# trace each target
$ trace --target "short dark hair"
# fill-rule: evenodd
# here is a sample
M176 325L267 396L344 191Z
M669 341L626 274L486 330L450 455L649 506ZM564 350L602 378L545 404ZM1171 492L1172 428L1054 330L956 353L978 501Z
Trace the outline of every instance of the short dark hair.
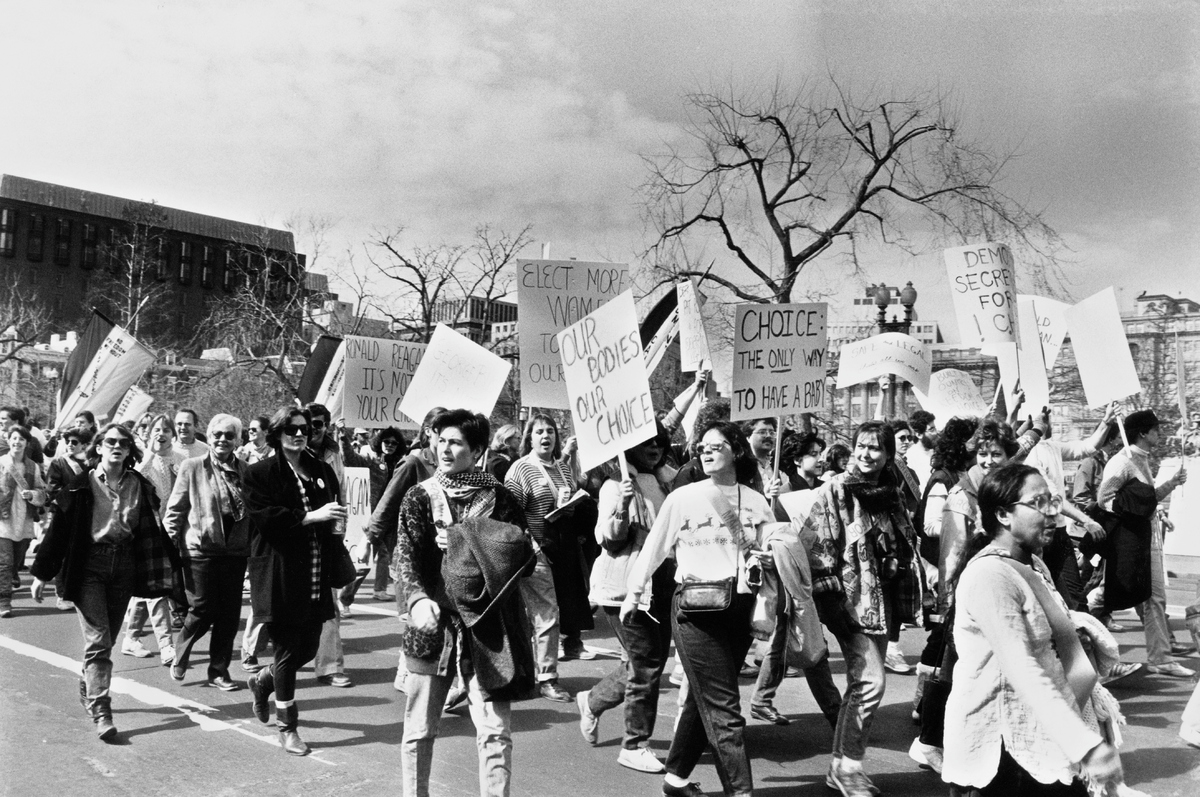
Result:
M431 429L433 419L448 409L444 407L438 406L429 410L426 414L422 422L421 427L414 442L414 446L421 448L426 448L432 445L426 430Z
M270 427L271 419L265 415L258 415L250 419L250 420L247 424L247 429L250 423L258 423L260 430L261 428L264 432Z
M382 454L382 445L385 440L392 439L396 441L401 452L405 449L406 442L402 433L397 427L387 427L378 431L373 437L370 442L371 449L377 454Z
M19 435L28 443L32 440L32 436L28 428L21 424L17 424L8 430L7 434L17 433ZM4 409L0 408L0 412Z
M931 460L931 466L936 469L943 469L956 472L968 470L973 463L974 453L968 446L979 426L975 418L954 417L946 422L937 438Z
M1027 479L1031 476L1042 476L1036 468L1020 463L1008 463L989 472L983 480L978 490L977 497L984 535L993 540L1000 529L996 515L997 511L1018 501Z
M712 420L697 430L697 440L698 444L707 432L714 430L721 434L729 444L734 457L736 479L743 484L748 484L757 474L758 462L754 455L747 438L738 425L730 421Z
M853 438L855 444L863 434L874 434L878 443L883 447L889 460L894 459L896 453L894 432L891 426L884 421L870 420L859 425L855 431Z
M177 432L176 427L172 418L165 414L159 414L150 418L148 429L148 434L156 424L160 424L171 432L173 437L177 436Z
M82 417L88 422L90 426L94 428L97 426L95 416L90 410L83 410L75 414L74 418L77 419Z
M443 410L433 418L429 428L437 435L444 429L454 427L461 431L466 442L472 450L481 450L486 448L490 435L490 424L486 416L463 409Z
M331 419L331 414L329 410L325 405L315 402L310 402L304 406L309 414L310 420L317 417L321 417L327 424Z
M787 437L784 441L782 447L782 458L787 461L796 461L802 459L807 453L810 447L814 444L818 445L823 451L826 447L826 441L814 432L810 432L806 434L794 434Z
M200 425L200 418L195 410L187 407L183 407L176 410L175 415L186 413L191 416L193 426L199 429Z
M13 406L4 406L0 408L0 412L4 412L7 413L11 420L17 424L23 426L26 424L26 411L21 408Z
M909 415L908 422L913 431L919 436L923 436L927 433L929 426L935 421L935 415L931 412L922 409L915 411Z
M752 433L754 429L758 424L763 423L767 424L778 432L778 422L776 418L772 417L765 417L741 422L740 427L744 435L748 438Z
M979 425L968 448L972 454L976 454L980 446L989 443L996 443L1005 453L1010 458L1016 455L1019 449L1019 444L1012 429L1007 424L991 419L984 419Z
M844 457L848 460L851 455L850 448L841 443L836 443L829 447L826 453L826 460L830 470L835 470L837 466L837 460Z
M535 424L539 422L551 426L555 433L555 443L551 456L556 460L560 458L562 451L562 441L560 431L554 418L547 414L541 413L533 413L529 418L524 428L520 450L522 455L528 455L532 450L531 439Z
M130 441L129 452L124 461L124 465L127 470L134 469L142 458L142 452L138 445L138 441L132 430L119 423L108 423L93 439L92 447L94 459L99 460L99 450L104 439L110 431L117 431L121 436Z
M1125 418L1124 425L1126 436L1131 444L1160 425L1159 420L1153 410L1147 409L1133 412Z
M656 420L656 432L654 436L626 450L626 456L642 445L651 442L656 442L660 449L658 461L654 463L650 463L652 467L656 469L662 466L668 458L671 452L671 434L666 428L660 420Z
M306 424L310 424L310 437L311 435L311 417L308 410L294 405L286 405L275 411L270 420L266 438L268 445L280 452L283 429L293 417L300 416L305 420Z

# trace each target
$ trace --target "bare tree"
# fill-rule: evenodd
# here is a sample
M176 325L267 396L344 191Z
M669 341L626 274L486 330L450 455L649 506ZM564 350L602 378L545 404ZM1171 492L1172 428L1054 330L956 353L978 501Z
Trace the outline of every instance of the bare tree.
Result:
M86 302L87 306L95 306L138 339L152 340L165 332L163 326L171 303L165 300L171 289L167 269L166 213L154 202L128 202L122 210L123 225L113 226L110 238L100 244L101 265L90 284Z
M446 244L408 249L400 243L403 227L391 233L379 234L367 243L367 258L378 273L392 282L397 290L377 308L392 321L394 328L408 339L427 342L439 321L452 325L463 317L468 297L477 297L488 303L511 292L514 275L512 267L518 255L531 241L529 224L514 234L504 231L495 231L487 224L476 227L473 243L465 246Z
M8 274L0 283L0 365L21 357L23 351L40 342L47 342L49 333L54 327L50 312L36 292L23 287L16 278Z
M689 94L685 143L659 156L644 157L651 174L642 188L648 216L656 237L646 256L668 273L662 280L691 276L716 283L742 301L790 302L806 267L823 254L843 256L857 273L859 245L868 241L914 252L932 244L958 245L980 237L1008 242L1020 255L1035 288L1052 293L1060 276L1056 255L1063 243L1041 217L1001 190L1000 177L1011 156L995 154L986 146L967 138L944 96L929 94L900 99L854 98L832 76L826 84L807 83L794 92L778 81L766 91L743 91L733 87ZM734 259L741 269L717 272L698 268L705 242L715 239Z

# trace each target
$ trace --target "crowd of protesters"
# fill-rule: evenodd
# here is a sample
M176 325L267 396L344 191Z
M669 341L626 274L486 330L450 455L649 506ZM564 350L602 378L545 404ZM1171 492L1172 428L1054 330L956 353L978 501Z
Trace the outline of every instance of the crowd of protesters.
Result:
M276 726L283 751L304 756L296 697L296 672L311 662L323 685L349 688L340 634L357 592L373 565L372 598L396 603L403 629L395 685L405 696L401 757L405 796L427 795L441 715L465 704L476 730L481 795L508 795L514 790L513 703L536 698L575 705L584 742L599 745L602 715L622 708L618 765L662 776L661 792L672 797L699 797L706 792L691 776L703 752L711 750L724 795L751 795L754 785L739 679L755 678L748 716L778 726L792 721L774 705L786 675L802 674L833 734L825 784L847 797L879 793L867 773L873 720L885 694L887 674L917 674L911 759L940 776L950 794L1137 794L1124 785L1119 754L1121 711L1108 686L1141 668L1120 660L1112 612L1135 607L1145 629L1148 673L1173 679L1195 676L1177 660L1196 649L1173 638L1167 620L1161 547L1169 525L1162 505L1188 472L1155 481L1150 459L1167 434L1149 409L1118 418L1110 406L1091 436L1071 443L1051 439L1048 408L1023 415L1019 399L1007 417L935 419L929 412L860 424L846 442L830 445L813 429L780 429L775 418L734 424L722 399L703 400L705 374L659 420L654 436L591 472L580 469L577 445L551 413L532 412L522 426L449 407L432 409L410 441L398 428L346 430L318 403L245 419L218 413L204 424L190 408L100 427L87 411L54 435L37 430L19 407L0 407L0 618L21 618L15 595L32 541L30 597L40 603L52 587L57 608L77 613L84 642L78 696L103 741L117 739L110 690L114 654L160 658L173 680L185 681L196 644L207 635L206 682L228 692L248 687L253 716ZM584 640L600 617L620 645L620 660L590 688L571 695L558 680L559 661L596 658ZM346 467L368 468L371 518L357 562L346 545ZM665 761L651 750L664 676L679 686L678 711ZM927 642L914 669L897 644L903 627L926 629ZM1200 690L1184 713L1180 736L1200 747ZM835 683L826 636L835 640L845 666L844 689ZM237 652L245 590L251 607ZM1069 484L1064 460L1083 461ZM1200 595L1187 620L1200 628Z

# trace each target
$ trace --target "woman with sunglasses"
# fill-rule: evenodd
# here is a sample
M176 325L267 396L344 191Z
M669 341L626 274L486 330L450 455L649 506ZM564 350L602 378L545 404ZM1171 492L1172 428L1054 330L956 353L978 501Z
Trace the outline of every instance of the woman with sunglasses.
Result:
M47 498L40 467L27 456L32 434L23 426L13 425L7 433L8 451L0 456L0 618L10 617L12 613L11 601L19 556L24 559L24 543L34 538L34 525Z
M62 444L47 466L46 480L47 490L46 521L43 527L48 527L57 508L57 499L63 488L87 468L88 446L92 439L92 434L86 430L82 431L72 427L67 429L62 439ZM61 571L55 579L56 597L56 608L61 611L69 611L75 608L73 603L64 597L64 575Z
M153 598L168 594L172 583L171 547L159 521L157 499L152 485L134 469L140 458L132 431L119 424L108 424L96 438L94 468L81 472L59 493L57 510L37 554L32 570L35 579L32 590L34 601L41 602L46 582L64 572L64 596L76 605L84 641L83 680L80 685L80 700L93 719L100 739L110 742L118 732L113 722L109 689L112 670L112 648L131 596Z
M1039 553L1053 536L1062 502L1034 467L1012 464L991 470L978 487L978 504L985 547L965 566L958 584L953 632L958 653L954 682L945 710L945 745L943 779L951 785L951 795L1083 795L1098 793L1114 794L1123 777L1118 751L1104 738L1096 713L1115 719L1115 701L1096 685L1094 672L1067 665L1083 655L1067 610Z
M312 426L309 412L289 405L278 410L271 419L267 439L277 455L248 467L244 479L246 508L251 523L249 568L253 614L265 624L276 649L272 666L261 669L249 679L254 715L263 723L270 722L269 701L273 695L281 747L291 755L307 755L311 750L297 734L298 713L294 697L297 670L315 658L324 622L335 618L331 572L342 543L334 527L346 520L347 510L339 502L340 487L332 468L315 457L308 449Z
M655 597L646 594L647 584L668 557L675 557L675 588L670 611L675 644L690 686L667 757L662 792L669 797L702 797L703 790L688 779L705 749L711 746L725 795L751 795L753 788L751 769L744 742L745 719L741 712L738 673L751 643L750 623L754 600L753 590L764 566L770 566L770 559L758 549L762 526L775 518L764 495L740 483L751 479L758 466L748 441L738 426L727 421L713 421L700 428L699 461L708 479L676 488L663 502L626 581L627 593L619 609L620 622L633 625L636 612L648 610ZM695 595L707 583L710 597L704 610Z

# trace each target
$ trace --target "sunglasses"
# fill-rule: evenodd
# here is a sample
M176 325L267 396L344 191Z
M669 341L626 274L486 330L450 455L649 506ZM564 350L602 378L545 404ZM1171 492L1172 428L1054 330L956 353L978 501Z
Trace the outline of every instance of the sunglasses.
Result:
M110 449L130 449L132 445L132 441L124 438L104 438L101 443Z
M307 425L289 424L283 427L283 433L287 436L308 436L309 432L309 428Z
M313 419L311 422L311 426L313 430L322 429L326 426L326 421L318 419Z
M897 435L896 440L900 442L913 442L913 437L909 435L905 434L903 435Z
M233 432L219 431L215 431L210 435L214 440L223 439L235 440L237 436Z
M716 453L731 448L727 442L720 442L722 443L702 444L698 447L701 454Z
M76 439L68 439L64 442L69 446L74 446L81 445L83 441Z

